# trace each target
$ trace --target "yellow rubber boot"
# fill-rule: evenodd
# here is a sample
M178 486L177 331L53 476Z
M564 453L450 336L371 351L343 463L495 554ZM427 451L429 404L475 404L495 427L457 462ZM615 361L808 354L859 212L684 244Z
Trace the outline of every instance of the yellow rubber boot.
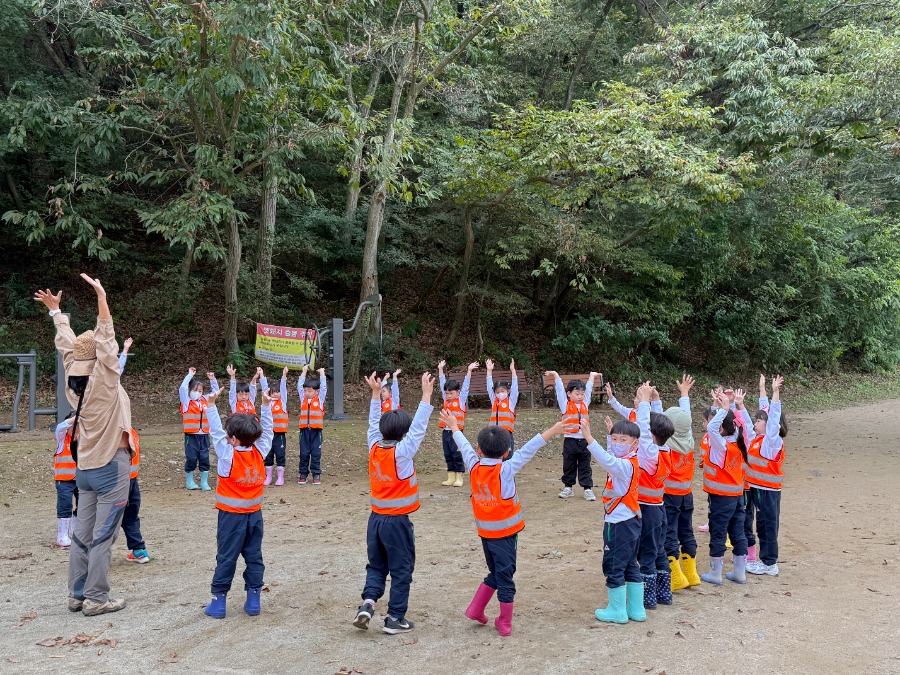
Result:
M733 549L733 546L730 540L730 539L729 535L726 535L726 548L729 549Z
M452 472L448 471L448 473L446 481L442 482L441 485L446 486L453 486L456 480L456 472Z
M691 587L701 585L701 579L697 572L696 563L696 558L684 553L682 553L680 558L683 571L687 581L687 585Z
M456 474L456 478L453 484L454 487L462 487L464 483L464 473L457 472Z
M688 580L682 570L678 560L673 556L668 556L671 573L671 588L672 592L678 591L688 587L689 583Z

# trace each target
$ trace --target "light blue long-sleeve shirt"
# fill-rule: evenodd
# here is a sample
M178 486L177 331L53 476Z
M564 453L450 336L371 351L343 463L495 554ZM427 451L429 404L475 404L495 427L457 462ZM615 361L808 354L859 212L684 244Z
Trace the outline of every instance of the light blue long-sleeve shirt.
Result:
M707 430L708 440L710 448L709 457L711 463L721 468L724 468L727 455L727 442L736 442L739 431L729 437L724 437L721 433L721 425L727 415L728 411L724 409L716 409L716 413L707 426Z
M640 402L637 411L637 423L640 429L640 435L637 455L640 469L645 472L652 475L657 472L659 460L659 446L654 442L652 434L650 430L650 409L652 404L645 402Z
M593 443L589 444L587 449L598 463L610 476L612 483L611 493L603 492L608 496L618 497L627 494L632 480L634 468L629 459L618 458L609 452L595 439ZM622 502L611 513L605 514L604 521L608 523L618 523L636 517L635 513ZM610 443L610 438L607 436L607 447Z
M516 373L514 371L511 379L508 400L511 411L515 411L519 395L518 380ZM491 404L493 407L495 400L494 385L492 376L489 372L486 376L486 385Z
M119 355L118 359L120 374L120 379L124 370L129 354L124 352Z
M428 422L434 407L423 401L419 405L407 433L395 446L395 458L398 478L404 480L412 476L415 470L414 458L419 449L427 431ZM370 453L375 445L384 441L379 426L381 415L381 401L372 399L370 403L369 425L367 437L369 451Z
M468 473L479 462L485 466L500 465L501 499L510 499L514 496L516 491L515 476L534 456L538 450L547 444L539 433L517 450L509 460L505 462L500 458L489 458L485 457L479 458L472 446L461 431L457 431L453 435L454 440L463 457Z
M390 387L391 395L390 399L392 411L400 409L400 400L399 383L397 378L393 378Z
M288 397L287 378L283 376L280 381L280 398L282 407L286 412L288 409Z
M561 378L557 374L554 385L559 408L563 414L565 414L569 400ZM589 409L593 387L592 381L588 380L585 385L584 403ZM566 432L565 437L583 439L584 437L580 430L575 433L570 434Z
M226 478L230 476L234 452L249 452L255 448L264 458L271 449L274 436L271 403L262 407L260 415L260 421L262 428L262 434L252 447L248 448L240 446L234 446L229 443L217 408L214 404L207 408L207 412L213 449L217 457L217 473L219 477Z

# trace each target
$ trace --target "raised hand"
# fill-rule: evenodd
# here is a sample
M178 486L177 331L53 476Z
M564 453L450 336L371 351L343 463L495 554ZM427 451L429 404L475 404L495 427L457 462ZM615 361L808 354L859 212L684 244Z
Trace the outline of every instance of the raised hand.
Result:
M206 396L206 399L209 404L214 404L216 400L223 390L223 388L220 388L212 392Z
M191 377L195 376L195 375L197 371L195 367L189 367L188 372Z
M648 402L651 400L652 392L652 388L648 380L640 385L637 391L636 397L639 402Z
M226 367L226 371L229 376L232 380L236 378L236 371L233 365L234 364L228 364Z
M447 410L446 409L442 409L439 416L441 421L445 424L445 426L449 429L454 433L459 431L458 423L454 415Z
M607 415L606 417L605 415L605 423L607 430L607 434L609 435L612 431L614 424L611 418Z
M694 385L695 381L693 377L687 374L683 374L682 379L676 383L680 393L683 398L689 395L690 390Z
M615 398L612 390L611 384L609 382L605 382L604 390L606 394L608 400L614 399Z
M759 396L762 398L767 396L766 389L766 379L764 374L760 374L759 379Z
M734 393L734 403L738 409L743 409L744 406L745 392L742 388L737 388Z
M490 359L486 359L485 365L488 373L492 372L494 368L494 364L492 360Z
M589 373L589 380L592 384L593 383L598 375L602 378L602 373L593 371Z
M661 400L657 389L656 386L652 386L651 389L651 401L657 401Z
M307 364L302 367L302 369L301 373L304 377L306 375L309 369L309 365Z
M374 395L379 393L381 389L382 385L382 381L377 377L377 374L374 370L371 375L364 378L365 382L370 388Z
M285 366L282 371L282 378L287 378L287 377L289 373L289 367Z
M214 372L212 371L207 371L206 375L208 380L214 380L215 378L216 377Z
M470 363L467 369L468 374L471 374L473 370L475 370L479 368L479 362L473 362L471 363Z
M445 360L441 360L438 364L438 370L440 374L443 374L444 369L446 366L446 362Z
M271 391L268 387L267 389L263 391L261 395L262 399L262 405L265 406L272 404Z
M398 367L393 373L393 378L396 380L399 375L400 375L402 371Z
M126 338L123 344L123 353L128 353L130 348L133 343L133 338L129 337L127 338Z
M49 311L59 310L62 293L62 291L60 291L54 296L49 288L45 290L39 290L35 292L34 299L35 301L43 303Z
M514 377L516 374L515 362L514 359L510 359L510 364L509 368L511 372L511 373Z
M315 371L319 374L320 378L324 379L326 376L325 368L321 367Z
M556 371L548 370L549 371L545 371L544 376L546 378L551 378L555 379L559 377L558 373Z
M422 395L422 401L429 403L434 389L435 379L431 373L426 371L421 377Z
M81 273L80 275L82 279L83 279L92 286L95 292L98 297L105 296L106 293L100 282L99 278L93 278L85 273Z
M592 443L594 439L591 430L590 421L588 417L583 417L580 421L580 429L585 440L590 444Z
M264 372L262 367L257 367L256 372L256 374L257 378L261 378L264 376Z
M383 379L382 377L382 382L388 382L386 381L390 378L390 374L389 372L385 372Z

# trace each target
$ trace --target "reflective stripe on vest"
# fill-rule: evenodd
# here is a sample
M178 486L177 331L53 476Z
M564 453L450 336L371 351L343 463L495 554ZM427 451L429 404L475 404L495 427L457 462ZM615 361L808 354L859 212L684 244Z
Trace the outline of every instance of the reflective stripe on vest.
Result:
M450 412L455 417L460 430L464 430L466 415L466 410L462 408L462 407L458 398L451 401L446 401L444 405L443 409ZM446 426L442 421L438 423L440 428L445 428Z
M191 400L186 411L182 407L183 425L184 433L191 434L201 432L209 434L209 423L205 411L207 404L206 400L202 397L197 401Z
M748 448L748 465L745 469L746 482L755 487L762 487L780 491L783 484L783 474L784 448L783 441L776 460L769 460L761 455L761 449L765 436L757 436Z
M721 471L717 471L718 467L715 467L707 463L704 467L704 490L710 493L725 496L739 496L743 495L744 489L742 480L739 484L726 483L715 479L725 473Z
M665 490L664 482L670 471L670 452L667 450L658 452L657 468L656 472L652 475L645 471L641 470L639 477L638 490L638 501L643 503L655 505L662 504Z
M289 421L289 416L279 399L272 402L273 431L277 433L285 433L288 431Z
M322 429L324 425L324 412L320 405L318 398L309 399L305 397L301 399L300 419L298 421L298 428L303 429L303 428Z
M524 520L521 512L502 521L488 521L476 520L476 525L479 530L494 531L502 531L516 526L520 523L524 525Z
M62 451L54 456L54 470L55 480L62 481L70 481L75 479L75 474L77 466L71 454L71 447L70 449L72 431L71 426L67 431L62 444Z
M686 495L691 493L695 462L693 453L679 453L674 450L670 450L670 472L664 484L666 494L677 495Z
M243 499L230 497L226 497L217 493L216 498L216 503L227 506L236 508L245 509L253 507L261 504L263 500L263 496L249 499Z
M471 500L479 536L489 539L502 538L516 534L524 528L524 522L521 512L521 504L516 491L511 498L503 498L501 476L502 464L485 465L478 461L470 470Z
M568 401L566 411L563 415L562 420L565 425L565 434L575 434L581 431L580 423L582 419L589 419L589 410L587 405L583 402L577 404L572 401Z
M418 509L420 505L417 483L417 476L414 468L411 476L405 479L399 479L397 472L395 446L384 447L377 443L370 448L369 459L369 474L371 493L371 507L373 512L385 515L405 515Z
M501 401L495 397L492 407L491 416L489 421L489 425L494 426L499 426L513 433L516 416L515 411L510 408L508 399Z
M629 510L630 510L639 518L641 517L640 508L637 499L638 484L640 471L637 458L632 456L629 460L632 465L632 475L628 490L625 495L615 496L612 486L612 475L608 474L606 485L601 497L604 504L604 510L607 515L611 514L620 503L624 503Z

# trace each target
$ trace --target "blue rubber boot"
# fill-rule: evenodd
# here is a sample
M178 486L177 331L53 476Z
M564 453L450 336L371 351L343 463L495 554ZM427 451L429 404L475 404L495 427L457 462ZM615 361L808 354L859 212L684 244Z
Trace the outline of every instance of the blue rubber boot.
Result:
M244 607L246 613L251 616L255 616L259 615L261 610L260 602L260 598L262 587L252 588L247 589L247 598Z
M644 581L644 608L654 610L657 608L657 577L656 573L651 575L643 575Z
M226 598L227 594L223 593L214 593L210 602L206 607L204 611L207 616L218 619L225 618L226 614Z
M646 621L646 612L644 606L644 583L632 582L626 583L627 600L626 601L626 611L628 619L639 622Z
M731 581L740 584L746 584L746 567L748 555L743 556L733 556L734 570L726 574L726 578Z
M626 624L628 621L628 615L626 609L626 585L615 588L607 588L608 594L608 606L603 609L596 609L595 616L599 621Z
M191 490L196 490L200 488L196 483L194 479L193 471L189 472L185 472L186 478L186 489Z
M208 483L209 471L201 471L200 473L201 477L201 481L200 486L203 491L210 491L211 489Z
M670 570L666 569L665 571L657 572L656 579L656 600L658 604L669 605L673 605L673 595L671 587L672 579Z

